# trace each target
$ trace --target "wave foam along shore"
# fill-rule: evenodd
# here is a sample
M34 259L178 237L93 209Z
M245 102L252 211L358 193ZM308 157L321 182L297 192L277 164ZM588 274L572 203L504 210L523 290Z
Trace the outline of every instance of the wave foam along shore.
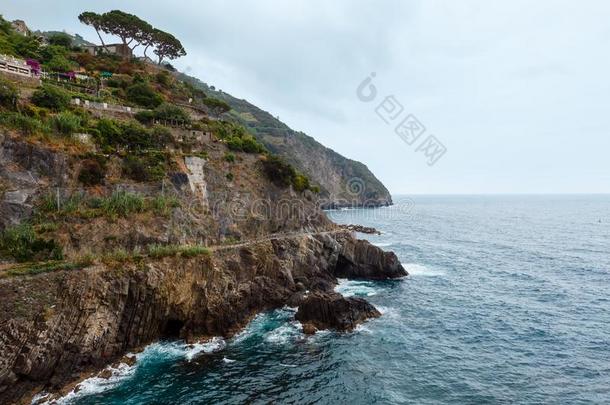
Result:
M226 346L225 340L220 337L215 337L205 342L190 344L178 341L166 342L156 342L146 347L142 352L135 355L137 361L132 365L121 363L114 367L108 366L96 376L88 378L76 385L74 389L60 399L50 398L48 393L40 393L32 399L31 405L69 404L80 398L101 393L116 387L129 379L134 377L138 368L162 361L184 359L189 362L201 355L222 351ZM108 377L99 376L108 373Z

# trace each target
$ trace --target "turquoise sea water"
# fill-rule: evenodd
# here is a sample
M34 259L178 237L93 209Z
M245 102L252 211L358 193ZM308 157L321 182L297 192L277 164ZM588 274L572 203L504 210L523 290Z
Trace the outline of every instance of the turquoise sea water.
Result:
M190 348L179 342L157 343L140 354L137 367L115 370L116 376L108 381L89 380L78 393L65 398L64 402L83 404L314 403L388 404L487 403L566 404L610 403L610 196L525 196L453 197L397 197L393 208L335 211L328 213L338 222L375 226L385 234L366 237L375 244L396 252L411 275L404 280L389 282L342 282L337 289L345 294L367 297L384 315L349 334L321 333L309 339L302 335L290 308L259 315L242 334L226 342L220 340Z

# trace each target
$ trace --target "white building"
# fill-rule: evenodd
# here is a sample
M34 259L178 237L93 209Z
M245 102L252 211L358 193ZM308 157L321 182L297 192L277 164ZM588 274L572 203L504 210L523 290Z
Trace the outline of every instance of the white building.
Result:
M14 74L26 77L32 77L33 75L31 67L23 60L15 58L10 56L4 55L0 55L0 71L5 73Z

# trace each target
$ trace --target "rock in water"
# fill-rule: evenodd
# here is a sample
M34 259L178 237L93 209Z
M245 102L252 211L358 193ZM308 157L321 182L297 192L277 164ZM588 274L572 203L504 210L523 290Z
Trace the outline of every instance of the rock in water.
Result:
M327 293L317 292L311 294L303 301L299 307L295 318L303 324L304 332L310 334L316 330L331 329L339 331L351 331L358 325L370 318L375 318L381 316L380 312L371 304L364 299L351 297L347 298L337 293Z
M365 240L360 240L351 238L343 240L343 246L338 258L334 275L339 278L379 280L392 279L403 277L409 275L393 252L386 252Z

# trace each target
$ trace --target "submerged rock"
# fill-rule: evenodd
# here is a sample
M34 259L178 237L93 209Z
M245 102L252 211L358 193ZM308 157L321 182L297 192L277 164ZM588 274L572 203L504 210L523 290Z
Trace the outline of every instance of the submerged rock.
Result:
M311 294L303 301L299 307L295 318L302 323L304 333L309 334L313 334L316 330L331 329L339 331L351 331L358 325L371 318L376 318L382 315L372 304L363 299L351 297L347 298L337 293L325 293L317 292Z
M302 325L303 329L303 333L307 335L313 335L317 332L317 328L311 323L306 323Z

